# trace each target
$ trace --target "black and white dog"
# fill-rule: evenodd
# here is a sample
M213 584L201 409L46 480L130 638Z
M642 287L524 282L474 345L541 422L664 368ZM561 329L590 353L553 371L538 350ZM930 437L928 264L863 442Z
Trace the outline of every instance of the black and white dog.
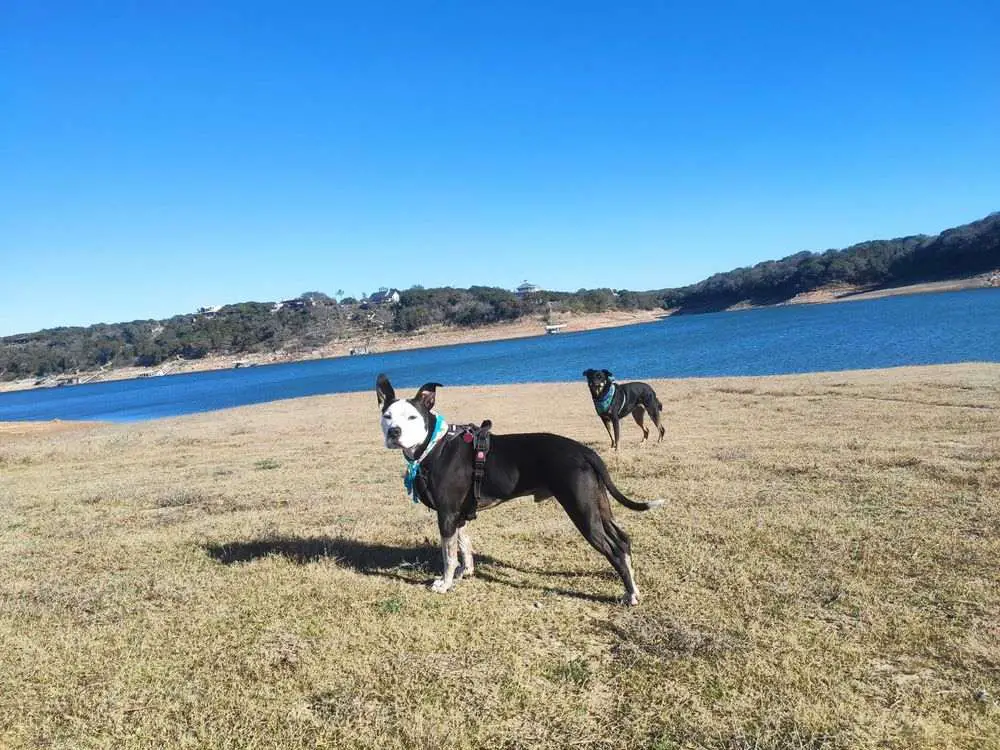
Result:
M612 373L606 369L602 370L587 369L583 371L598 415L601 419L612 441L612 447L617 451L619 440L620 420L630 413L643 432L643 443L649 437L649 429L643 424L643 413L648 414L659 432L659 442L663 439L665 432L660 420L662 405L652 387L643 382L615 383Z
M477 503L474 490L475 449L468 429L449 427L442 417L433 412L439 383L425 383L411 399L398 399L386 375L379 374L376 385L381 427L386 448L401 449L410 467L409 475L416 499L437 512L445 572L430 587L441 594L449 590L457 579L474 574L472 544L465 525L481 510L507 500L529 495L540 501L554 496L589 543L609 560L624 582L626 604L637 605L639 597L632 570L629 536L613 519L607 493L631 510L644 511L662 505L663 501L633 502L615 487L600 456L588 446L562 436L546 433L528 433L491 436L491 450L485 455L485 474L481 481L481 498Z

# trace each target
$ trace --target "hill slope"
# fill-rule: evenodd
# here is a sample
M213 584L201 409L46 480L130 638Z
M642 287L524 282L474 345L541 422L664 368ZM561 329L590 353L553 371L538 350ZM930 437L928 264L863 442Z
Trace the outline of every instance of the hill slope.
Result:
M978 221L947 230L936 236L921 235L860 243L841 250L828 250L822 253L800 252L776 261L766 261L752 266L714 275L694 285L664 292L666 306L682 312L700 312L726 309L740 303L763 305L778 303L829 285L849 285L866 289L880 288L966 277L1000 269L1000 211Z

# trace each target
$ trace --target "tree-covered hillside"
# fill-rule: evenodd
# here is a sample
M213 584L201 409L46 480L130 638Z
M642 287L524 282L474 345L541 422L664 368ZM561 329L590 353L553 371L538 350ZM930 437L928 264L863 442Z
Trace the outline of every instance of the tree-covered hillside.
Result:
M684 313L722 310L741 303L773 304L834 283L874 288L970 276L1000 268L1000 212L982 219L932 236L923 235L862 243L842 250L804 252L715 275L688 287L640 292L604 289L580 290L575 293L540 291L523 296L495 287L425 289L417 286L399 293L399 301L335 299L321 292L307 292L297 299L282 304L247 302L161 320L54 329L0 338L0 379L6 380L122 366L154 366L177 357L195 359L209 355L272 352L302 353L337 341L365 339L386 331L411 332L436 324L469 327L551 313L665 308Z
M842 250L828 250L820 253L800 252L775 261L766 261L752 266L714 275L694 285L663 292L665 306L684 312L700 312L725 309L739 303L772 304L790 299L799 294L834 284L845 284L868 288L900 286L920 282L966 277L1000 268L1000 213L993 213L984 219L931 236L922 235L861 243Z

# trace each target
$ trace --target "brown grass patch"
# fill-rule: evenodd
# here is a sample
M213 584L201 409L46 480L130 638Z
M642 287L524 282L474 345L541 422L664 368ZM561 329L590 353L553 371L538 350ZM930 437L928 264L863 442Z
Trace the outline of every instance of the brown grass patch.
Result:
M454 423L492 418L499 432L553 429L601 450L618 485L634 498L667 498L667 507L642 515L615 508L631 537L643 604L630 611L615 604L621 586L608 565L589 548L554 502L518 501L481 514L470 528L479 553L477 575L441 597L424 586L440 566L433 515L403 496L401 457L381 448L372 394L317 397L155 422L51 429L3 427L0 444L0 747L521 748L1000 748L1000 366L966 365L772 378L705 379L656 382L669 432L664 444L639 446L636 426L623 423L623 449L613 455L582 383L441 390L438 407Z

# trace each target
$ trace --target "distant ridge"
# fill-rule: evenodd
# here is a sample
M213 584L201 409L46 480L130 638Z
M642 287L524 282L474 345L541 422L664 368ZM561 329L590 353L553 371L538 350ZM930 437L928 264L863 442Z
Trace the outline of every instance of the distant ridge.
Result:
M777 304L831 285L851 286L863 290L882 289L913 284L964 278L1000 270L1000 212L995 212L982 219L944 231L934 236L918 235L894 239L863 242L844 249L821 252L804 252L715 275L693 285L663 292L665 306L684 313L723 310L740 304L759 305Z
M320 292L309 292L296 299L273 303L248 302L208 308L166 319L50 329L0 338L0 380L44 379L63 374L139 365L150 367L178 358L196 359L208 356L282 352L291 357L336 342L351 340L365 343L387 331L412 332L434 325L474 327L536 315L547 318L553 313L593 312L664 308L680 314L723 310L735 307L780 304L829 287L864 291L987 275L982 284L1000 285L1000 211L933 236L921 235L860 243L841 250L803 252L714 275L687 287L642 291L595 289L571 293L534 289L524 294L493 287L410 289L362 300L334 299Z

